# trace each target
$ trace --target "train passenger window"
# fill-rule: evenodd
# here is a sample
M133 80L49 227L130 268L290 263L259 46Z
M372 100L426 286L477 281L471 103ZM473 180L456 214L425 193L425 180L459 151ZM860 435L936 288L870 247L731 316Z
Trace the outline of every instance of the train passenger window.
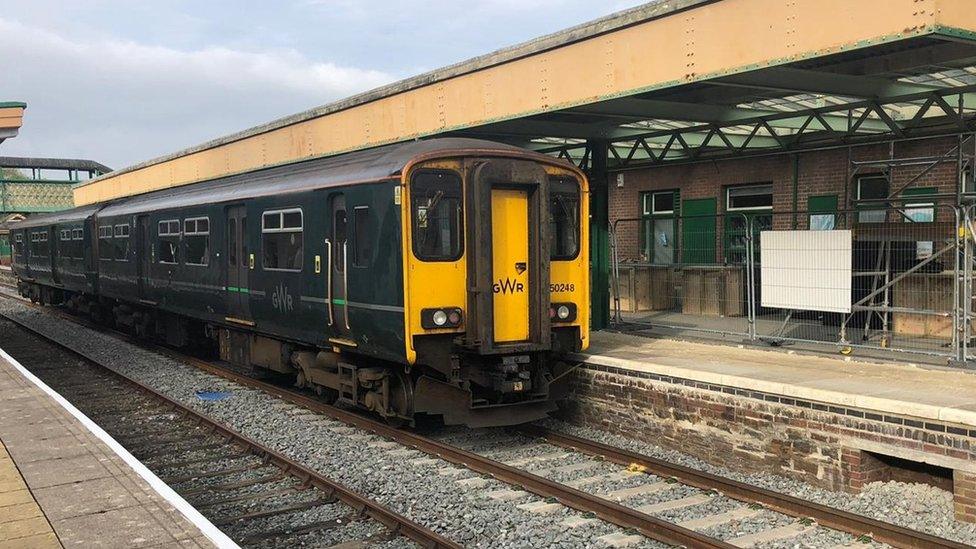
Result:
M241 249L241 265L247 267L249 264L249 258L247 234L247 217L243 215L240 219Z
M237 264L237 247L238 247L237 221L234 217L229 220L227 231L228 239L228 265L233 266Z
M369 208L366 206L358 206L354 208L354 230L353 265L357 267L367 267L372 256L372 248L374 236L372 223L370 221Z
M36 256L41 258L45 258L49 256L49 249L48 234L45 230L45 232L39 232L35 233L37 239Z
M159 249L159 262L165 264L178 264L178 246L181 233L179 220L163 220L158 223Z
M84 259L83 233L83 229L79 228L71 229L72 237L72 257L76 259Z
M580 244L580 186L574 179L566 178L561 178L550 182L550 256L552 260L572 260L578 255Z
M290 209L264 212L262 216L262 232L263 268L268 270L289 271L301 271L303 264L303 213L301 209Z
M185 261L187 265L205 266L209 265L209 218L205 217L199 218L192 218L184 220L185 254L186 252Z
M336 271L341 273L345 271L346 265L346 259L345 254L348 247L348 226L347 213L345 209L336 209L333 214L334 232L336 243L334 250L334 262Z
M113 227L109 225L98 226L98 253L100 260L108 261L112 260L114 253L114 249L112 240L113 236Z
M461 180L458 174L450 171L422 171L415 175L411 183L410 196L412 211L412 233L413 251L417 258L426 261L454 261L461 257L463 248L462 211L463 202Z
M120 224L114 226L114 239L115 259L118 261L128 261L130 246L130 241L129 237L130 233L128 224Z

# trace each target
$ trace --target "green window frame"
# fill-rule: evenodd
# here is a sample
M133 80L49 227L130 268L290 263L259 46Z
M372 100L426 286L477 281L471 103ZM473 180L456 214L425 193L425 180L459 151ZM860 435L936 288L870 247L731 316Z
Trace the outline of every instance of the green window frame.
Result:
M890 191L890 182L887 175L874 173L862 175L857 178L855 197L858 202L864 199L872 199L887 198ZM877 205L857 204L857 223L884 223L887 219L888 203L878 203ZM867 184L873 184L877 187L870 189L865 189Z
M770 181L725 187L725 215L723 247L726 264L738 265L747 263L748 225L752 225L753 247L753 258L758 261L760 256L759 236L761 232L772 228L774 187ZM733 203L737 200L745 201L748 206L737 206ZM768 202L764 197L768 194Z
M837 219L838 195L837 194L825 195L809 196L807 201L808 223L809 230L833 230L837 228Z
M921 187L917 188L906 189L901 193L902 197L919 197L918 201L904 201L902 211L905 215L901 216L901 221L907 222L924 223L935 221L935 202L932 200L922 200L927 195L933 195L937 193L938 189L934 187Z
M640 193L639 251L642 259L653 264L671 264L678 260L677 253L673 250L677 249L678 219L680 215L680 191L676 189L648 191ZM671 242L663 243L672 249L671 257L656 257L655 244L660 235L655 234L656 221L672 219Z

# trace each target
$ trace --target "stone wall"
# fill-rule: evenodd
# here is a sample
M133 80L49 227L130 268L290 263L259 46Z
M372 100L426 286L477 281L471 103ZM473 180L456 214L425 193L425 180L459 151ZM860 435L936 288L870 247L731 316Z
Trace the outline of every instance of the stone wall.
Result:
M573 422L652 442L692 455L711 463L742 472L778 473L827 489L856 492L869 482L892 479L888 466L874 456L890 456L913 462L920 462L952 470L956 477L956 517L976 523L976 465L976 428L919 420L907 416L879 414L860 409L834 406L759 392L610 367L588 365L575 373L570 397L562 406L563 417Z

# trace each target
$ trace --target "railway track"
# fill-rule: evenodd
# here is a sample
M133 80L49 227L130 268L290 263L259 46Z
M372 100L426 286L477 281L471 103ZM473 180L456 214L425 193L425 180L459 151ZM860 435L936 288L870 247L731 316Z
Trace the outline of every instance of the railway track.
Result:
M117 441L212 522L242 547L328 546L349 543L366 545L381 542L393 546L421 546L435 548L456 548L460 546L373 501L356 494L328 478L142 384L64 348L59 343L4 318L0 323L4 336L4 349L113 436Z
M362 415L328 405L306 394L252 378L229 368L138 341L133 342L239 384L262 391L306 409L448 461L476 474L490 476L523 490L505 490L488 496L518 504L519 495L530 492L592 515L666 544L693 547L738 547L786 545L797 539L816 539L818 533L830 538L840 532L850 535L840 546L855 542L861 548L870 543L885 543L895 547L962 547L966 545L679 466L645 456L529 425L490 442L482 433L469 438L474 444L460 444L399 430ZM763 514L774 527L733 536L723 527L742 523ZM692 520L668 521L673 511L699 506L704 510L710 507L718 510ZM769 513L781 518L770 521ZM533 512L545 512L537 506Z

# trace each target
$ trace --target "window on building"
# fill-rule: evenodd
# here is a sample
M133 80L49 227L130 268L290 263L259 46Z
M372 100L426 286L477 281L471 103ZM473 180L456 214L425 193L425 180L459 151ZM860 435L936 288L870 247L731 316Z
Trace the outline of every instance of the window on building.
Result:
M411 182L410 193L413 252L418 259L425 261L455 261L461 257L463 248L462 219L463 207L461 179L457 173L443 170L423 171L416 174Z
M298 272L302 270L303 262L303 213L301 209L293 209L269 211L262 213L262 232L263 268L269 270Z
M128 261L130 246L130 229L128 223L124 224L119 224L114 226L114 237L115 261Z
M641 226L640 239L641 259L656 264L670 264L674 262L676 242L675 238L677 222L675 214L675 210L679 194L677 190L670 190L641 193Z
M183 233L185 245L185 261L186 265L203 266L209 265L209 243L210 239L209 222L209 218L205 217L189 218L184 221Z
M869 176L862 176L857 179L856 198L858 201L884 199L888 198L889 194L889 186L888 177L881 175L871 175ZM858 204L858 222L863 223L882 223L886 221L887 215L887 203L875 203L873 208L866 204L862 205Z
M357 267L367 267L372 257L373 244L375 237L369 208L366 206L356 206L354 209L354 228L353 265Z
M834 230L836 227L837 207L838 199L837 195L823 195L821 196L809 196L808 203L809 229L818 231L827 230Z
M771 210L773 205L773 188L771 184L763 184L759 185L753 185L730 187L726 188L727 196L726 211L738 211Z
M911 223L930 223L935 221L935 202L923 199L928 195L936 194L938 190L934 186L925 188L913 188L904 190L901 195L906 198L900 221ZM934 251L934 241L916 241L916 259L921 260L930 257Z
M902 192L902 196L906 198L903 211L904 215L902 220L908 222L922 223L935 221L935 203L929 200L925 200L926 195L936 194L938 190L934 187L928 187L926 188L915 188L907 189Z
M98 252L99 260L104 261L110 261L114 258L113 235L113 225L103 225L98 227Z
M158 223L159 251L159 262L166 264L178 264L178 251L181 232L179 220L163 220Z
M753 248L753 255L756 260L759 256L759 233L772 228L773 190L772 184L763 184L739 186L726 188L725 256L727 264L745 264L748 257L749 226L752 226Z
M550 259L555 260L571 260L577 257L580 245L580 188L577 180L570 178L562 178L551 181L550 186Z

